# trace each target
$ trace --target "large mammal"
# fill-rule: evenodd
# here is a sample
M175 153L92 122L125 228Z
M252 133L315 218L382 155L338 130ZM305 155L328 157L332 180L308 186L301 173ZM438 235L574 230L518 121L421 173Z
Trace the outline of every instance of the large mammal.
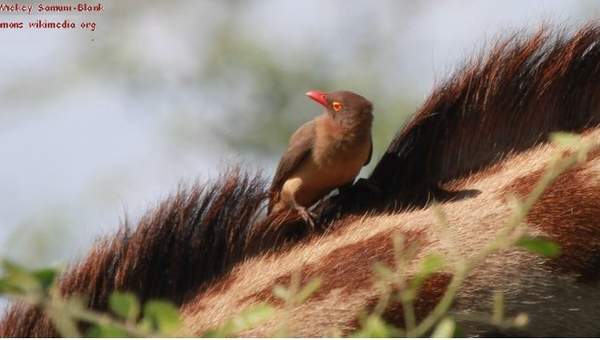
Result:
M81 292L91 297L90 306L104 308L108 294L115 289L135 291L142 299L157 297L172 299L181 306L187 330L198 333L222 322L251 303L274 300L270 293L274 284L287 283L292 272L301 272L305 279L319 275L324 283L314 296L294 311L292 329L295 335L323 335L334 327L348 333L357 327L356 314L373 305L377 295L370 270L376 262L390 262L392 255L391 234L402 233L408 241L418 244L417 257L433 250L444 254L453 249L468 257L491 238L510 212L506 197L511 193L526 194L538 180L555 148L546 143L549 132L560 130L582 133L589 142L600 142L600 26L591 25L569 35L556 35L544 30L525 39L517 35L499 43L484 57L476 57L446 82L437 87L412 120L399 133L369 179L380 190L374 192L360 186L323 204L323 219L315 234L289 233L285 227L273 229L255 222L255 215L267 197L264 180L230 171L214 184L184 190L145 216L134 230L124 230L95 247L85 259L66 273L61 286L65 293ZM490 326L469 320L469 315L488 310L493 289L505 292L507 312L529 312L531 322L526 334L541 336L598 336L600 317L596 310L600 300L600 152L595 148L584 163L562 175L541 198L526 219L533 233L548 236L562 246L563 254L556 260L547 260L516 249L494 255L470 277L460 291L452 311L469 336L488 332ZM13 306L0 324L0 336L50 336L55 334L45 317L30 307ZM449 280L448 275L439 274L422 289L417 305L418 314L427 313L440 296ZM432 197L442 201L455 242L443 243L435 232L436 221L427 203ZM269 335L276 325L277 318L245 333L249 335ZM390 321L403 323L396 305L385 314ZM409 275L414 269L409 265L406 270Z

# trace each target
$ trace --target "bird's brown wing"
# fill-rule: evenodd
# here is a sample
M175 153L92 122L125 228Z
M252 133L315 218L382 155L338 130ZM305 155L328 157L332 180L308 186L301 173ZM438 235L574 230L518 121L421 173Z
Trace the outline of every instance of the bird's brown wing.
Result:
M368 156L363 166L365 166L369 164L371 160L373 151L373 146L372 139L371 137L370 144L370 148Z
M284 183L289 177L312 152L315 136L315 121L309 121L301 126L290 138L288 148L280 160L271 185L270 192L271 201L269 205L269 211L273 203L273 199L280 191Z

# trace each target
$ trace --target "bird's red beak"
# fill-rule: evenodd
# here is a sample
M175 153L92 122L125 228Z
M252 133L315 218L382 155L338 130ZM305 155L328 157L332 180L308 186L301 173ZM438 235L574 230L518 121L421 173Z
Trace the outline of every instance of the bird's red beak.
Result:
M313 90L308 92L307 91L306 95L313 100L327 108L328 106L327 100L326 98L326 94L322 92Z

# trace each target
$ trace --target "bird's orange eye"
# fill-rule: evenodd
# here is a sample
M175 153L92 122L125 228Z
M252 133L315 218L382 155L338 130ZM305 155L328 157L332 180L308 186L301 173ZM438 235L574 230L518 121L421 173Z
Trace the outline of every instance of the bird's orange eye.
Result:
M332 104L332 108L337 112L341 110L342 108L342 104L338 102L333 102Z

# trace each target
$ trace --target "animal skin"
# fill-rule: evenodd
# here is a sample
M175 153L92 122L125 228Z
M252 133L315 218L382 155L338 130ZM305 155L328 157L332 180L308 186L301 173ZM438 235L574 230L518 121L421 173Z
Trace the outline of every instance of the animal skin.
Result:
M581 133L593 147L586 160L560 176L544 193L525 220L532 234L548 237L561 246L562 255L550 260L516 248L495 253L473 271L459 291L450 311L468 336L498 334L494 327L473 317L490 312L493 291L504 292L507 316L526 311L530 325L519 334L531 336L600 336L600 220L600 30L594 23L570 34L555 34L545 29L527 38L519 35L497 42L488 54L474 58L436 89L406 126L402 128L369 178L370 186L357 186L345 193L331 198L316 208L321 214L318 228L309 230L304 224L288 222L282 217L262 218L259 214L268 197L267 180L236 169L226 171L218 181L183 189L151 211L132 229L126 222L120 232L99 242L84 259L67 270L59 284L64 295L83 294L89 297L89 307L103 311L112 290L133 291L143 300L162 298L173 300L182 312L186 332L198 334L225 321L249 305L266 301L281 309L282 305L271 295L275 284L288 284L292 273L300 273L303 283L316 276L322 279L322 285L306 302L292 310L290 330L295 336L324 336L336 329L347 335L359 327L358 314L375 306L379 291L374 287L373 264L393 262L392 236L399 234L416 250L415 258L402 269L409 278L415 271L416 262L433 250L451 261L453 252L469 257L491 240L510 214L508 200L512 193L522 197L530 192L558 150L546 140L550 132L558 130ZM58 335L40 310L16 303L7 310L0 324L0 336L26 337ZM436 305L452 277L443 271L426 280L416 300L416 318L422 318ZM247 336L272 335L282 314L277 312L275 318L241 334ZM432 199L438 200L449 221L448 237L442 235L430 203ZM403 326L401 306L392 304L383 316L396 325Z

